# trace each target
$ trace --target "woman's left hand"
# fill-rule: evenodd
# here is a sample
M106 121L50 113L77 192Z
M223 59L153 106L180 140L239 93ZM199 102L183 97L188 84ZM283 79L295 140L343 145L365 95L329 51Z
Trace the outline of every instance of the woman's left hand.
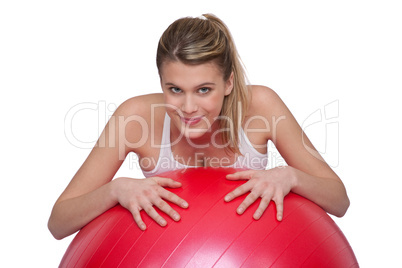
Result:
M291 167L288 166L284 167L279 167L268 170L250 170L242 171L227 175L226 178L230 180L249 180L225 196L225 201L228 202L246 193L250 192L237 209L237 213L241 214L253 203L261 196L261 201L253 216L254 219L258 220L262 215L268 206L271 200L275 202L277 213L277 220L281 221L283 217L283 201L285 196L291 191L295 184L295 178L292 176Z

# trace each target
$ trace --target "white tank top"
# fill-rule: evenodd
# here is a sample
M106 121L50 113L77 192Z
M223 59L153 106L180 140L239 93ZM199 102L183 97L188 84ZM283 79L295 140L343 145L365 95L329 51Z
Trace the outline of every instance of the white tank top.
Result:
M179 162L174 159L171 149L170 132L170 118L166 113L164 121L162 137L161 146L159 157L156 165L154 169L150 171L141 170L145 177L152 177L162 173L174 170L195 167L186 165ZM268 162L267 154L263 154L257 151L252 145L241 127L239 138L240 144L239 149L242 155L238 156L235 163L231 165L222 165L222 167L241 168L257 170L262 170L266 169Z

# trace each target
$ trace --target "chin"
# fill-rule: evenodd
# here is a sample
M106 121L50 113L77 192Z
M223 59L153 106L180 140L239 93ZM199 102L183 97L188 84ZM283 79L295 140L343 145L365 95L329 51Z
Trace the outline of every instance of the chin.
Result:
M201 122L195 125L190 125L184 124L180 121L180 131L182 136L190 140L198 140L207 138L212 135L213 135L212 129L214 129L211 125L210 121L204 120Z
M182 125L181 132L183 136L189 139L198 139L204 136L205 134L210 132L210 128L207 128L207 127L206 123L205 125L197 127L191 127L184 125Z
M170 115L170 116L174 123L174 124L178 130L179 129L181 136L191 140L195 140L207 137L204 135L212 135L212 129L216 129L214 125L218 123L218 121L213 119L210 115L204 115L202 119L198 122L191 122L185 123L187 122L180 117L182 116L175 114Z

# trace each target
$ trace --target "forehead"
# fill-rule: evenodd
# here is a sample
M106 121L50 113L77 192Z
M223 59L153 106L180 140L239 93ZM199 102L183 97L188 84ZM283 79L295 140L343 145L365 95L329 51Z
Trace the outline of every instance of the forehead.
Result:
M177 85L187 85L189 86L203 83L208 82L218 83L223 82L223 75L219 68L214 62L210 62L201 64L194 65L190 65L177 61L171 61L163 63L161 70L161 80L163 84L167 83L171 83Z

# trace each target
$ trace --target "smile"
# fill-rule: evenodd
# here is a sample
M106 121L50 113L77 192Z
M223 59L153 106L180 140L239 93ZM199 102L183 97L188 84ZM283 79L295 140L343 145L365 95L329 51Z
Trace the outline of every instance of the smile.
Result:
M194 125L198 123L202 120L203 116L196 116L198 117L193 117L189 118L181 117L180 118L183 123L187 125Z

